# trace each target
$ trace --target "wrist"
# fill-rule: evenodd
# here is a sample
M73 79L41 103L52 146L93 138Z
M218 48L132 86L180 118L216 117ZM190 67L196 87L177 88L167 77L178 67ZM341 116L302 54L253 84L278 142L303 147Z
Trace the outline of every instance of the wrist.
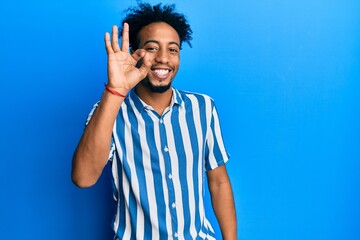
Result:
M120 88L112 87L104 83L105 90L110 93L117 96L124 98L126 98L127 93L128 91L123 88Z

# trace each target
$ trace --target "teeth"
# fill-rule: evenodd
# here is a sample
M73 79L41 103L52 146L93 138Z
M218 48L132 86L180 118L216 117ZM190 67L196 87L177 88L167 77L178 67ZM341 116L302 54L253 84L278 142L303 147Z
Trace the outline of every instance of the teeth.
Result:
M165 75L169 73L169 70L163 69L155 69L154 72L158 75Z

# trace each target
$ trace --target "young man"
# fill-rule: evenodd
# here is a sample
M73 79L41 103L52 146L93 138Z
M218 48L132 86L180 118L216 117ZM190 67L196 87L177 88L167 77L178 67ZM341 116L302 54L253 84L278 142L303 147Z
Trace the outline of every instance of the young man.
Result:
M216 109L213 100L205 95L184 92L173 88L172 82L179 68L181 46L184 41L189 43L192 31L184 16L175 12L174 5L159 5L139 4L138 8L131 8L123 22L121 48L118 42L118 27L113 27L111 41L109 32L105 36L105 43L108 56L108 81L100 101L91 112L84 132L73 158L72 180L78 187L88 187L95 184L107 162L111 161L114 186L114 196L117 202L117 211L113 224L116 239L214 239L214 232L205 215L204 200L204 177L206 172L214 211L220 226L223 239L236 239L236 216L232 191L225 164L229 158L223 143ZM128 52L129 46L132 54Z

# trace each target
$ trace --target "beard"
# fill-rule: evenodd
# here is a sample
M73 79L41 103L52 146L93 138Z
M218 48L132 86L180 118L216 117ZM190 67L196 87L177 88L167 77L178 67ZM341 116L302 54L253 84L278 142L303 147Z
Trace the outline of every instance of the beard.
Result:
M161 86L156 86L151 83L148 77L147 77L141 81L141 85L142 84L152 92L155 93L163 93L169 89L171 87L172 83L171 81L169 84Z

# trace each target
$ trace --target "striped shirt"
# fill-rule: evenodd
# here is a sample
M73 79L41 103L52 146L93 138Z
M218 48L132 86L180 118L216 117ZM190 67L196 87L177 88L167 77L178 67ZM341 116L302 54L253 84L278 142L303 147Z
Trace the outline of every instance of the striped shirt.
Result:
M114 125L109 160L112 164L112 170L115 202L117 202L117 211L113 223L113 228L116 235L114 239L215 239L214 231L205 214L204 199L205 188L204 183L205 172L213 169L227 162L229 156L224 146L217 111L212 99L205 95L186 92L174 89L171 103L161 116L150 106L143 102L133 90L129 92L120 109ZM89 116L88 121L96 108L97 103Z

